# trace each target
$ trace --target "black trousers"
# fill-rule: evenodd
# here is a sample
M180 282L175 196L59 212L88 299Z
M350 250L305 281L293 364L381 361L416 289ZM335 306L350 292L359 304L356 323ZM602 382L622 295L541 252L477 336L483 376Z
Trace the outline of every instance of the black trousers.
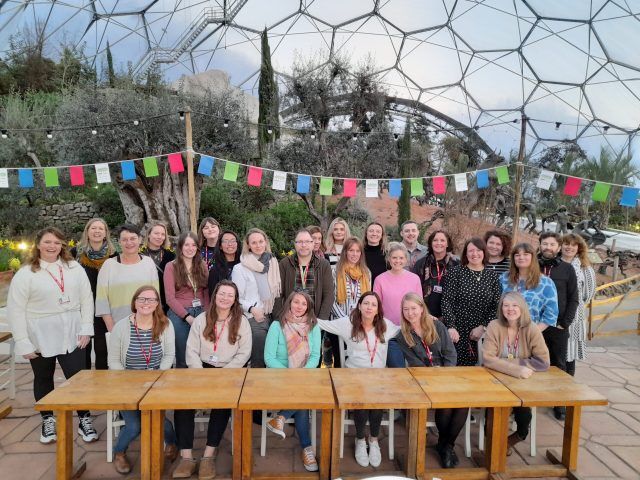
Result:
M532 417L531 409L527 407L514 407L513 409L514 419L516 423L518 436L523 440L527 438Z
M566 372L572 376L575 376L576 364L575 360L573 361L567 361L566 364Z
M108 356L106 339L105 335L107 331L106 325L101 317L94 317L94 335L85 349L86 353L86 369L91 369L92 363L91 361L92 345L95 352L95 370L108 370Z
M324 361L325 365L329 366L331 365L335 368L341 368L341 363L339 346L339 342L342 341L337 335L327 332L323 332L324 335L323 346L328 342L330 345L330 347L326 347L323 354L324 358L321 358L321 362Z
M569 333L567 329L562 329L550 326L543 331L543 335L550 354L550 362L551 366L555 366L564 371L566 371L566 361L568 346Z
M380 427L384 411L384 410L371 409L369 410L353 410L353 414L356 431L356 436L359 440L365 438L365 430L366 422L369 421L370 432L370 436L378 438L380 431ZM390 419L390 421L394 421L394 419Z
M435 420L438 431L438 444L442 446L449 445L453 447L460 432L465 425L469 410L468 408L449 408L447 409L436 409L435 414Z
M177 447L181 450L193 448L195 419L195 410L174 410L174 419L177 441ZM210 415L208 424L206 445L212 447L218 447L226 429L231 413L231 409L212 409ZM203 368L217 368L207 364L203 363Z
M35 402L38 401L54 390L54 374L56 366L56 360L60 365L66 379L70 378L81 370L85 369L85 365L86 357L84 349L77 348L72 352L52 357L43 357L39 355L35 358L30 360L31 365L34 375L34 381L33 385ZM41 411L41 417L53 416L53 411ZM78 411L78 416L85 416L90 413L87 411Z

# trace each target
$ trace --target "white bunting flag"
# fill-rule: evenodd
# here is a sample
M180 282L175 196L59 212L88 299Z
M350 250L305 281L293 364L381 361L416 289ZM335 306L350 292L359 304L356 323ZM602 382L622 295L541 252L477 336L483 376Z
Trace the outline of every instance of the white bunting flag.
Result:
M95 168L97 180L98 183L111 183L111 178L109 169L109 165L105 163L95 164Z
M273 176L272 189L284 191L286 188L287 173L282 171L274 171Z
M540 171L540 175L537 181L537 187L543 189L548 190L555 177L555 173L544 169Z
M377 198L378 196L379 189L378 180L374 180L368 179L366 181L366 197L369 198Z
M456 174L454 175L455 183L455 188L457 192L466 191L468 190L468 185L467 180L466 173L459 173L461 174Z
M9 186L7 169L3 168L1 169L0 170L0 188L8 188Z

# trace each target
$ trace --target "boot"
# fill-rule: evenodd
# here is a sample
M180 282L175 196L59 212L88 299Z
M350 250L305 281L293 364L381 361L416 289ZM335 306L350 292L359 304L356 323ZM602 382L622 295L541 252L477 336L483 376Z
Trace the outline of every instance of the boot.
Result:
M130 473L132 468L130 463L127 457L125 452L121 452L119 453L115 453L113 461L115 469L118 473L122 474L126 474Z
M173 472L173 478L190 478L195 472L197 467L197 463L195 459L181 458L179 463Z
M199 470L198 475L199 480L211 480L215 478L216 474L216 468L215 463L218 449L216 448L212 456L210 457L203 457L200 462Z

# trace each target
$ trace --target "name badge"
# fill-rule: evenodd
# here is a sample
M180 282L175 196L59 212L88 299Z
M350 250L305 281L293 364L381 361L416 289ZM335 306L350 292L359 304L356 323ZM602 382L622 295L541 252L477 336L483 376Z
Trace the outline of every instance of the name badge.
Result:
M217 355L210 355L208 359L209 363L211 364L215 364L217 363L219 359Z
M433 292L436 293L442 293L443 289L442 290L442 286L438 285L434 285L433 288Z
M192 307L197 308L202 306L200 299L196 298L193 300L192 301Z
M70 299L68 295L66 294L61 294L61 295L58 300L60 305L64 305L70 303Z

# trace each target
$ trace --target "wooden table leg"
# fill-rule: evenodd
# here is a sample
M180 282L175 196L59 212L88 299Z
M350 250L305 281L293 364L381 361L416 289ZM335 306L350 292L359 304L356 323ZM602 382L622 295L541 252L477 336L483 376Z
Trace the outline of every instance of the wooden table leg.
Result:
M0 419L2 419L4 418L10 414L12 410L12 408L11 406L7 406L0 410Z
M151 434L150 438L151 450L150 454L151 462L151 475L153 479L160 479L162 476L164 468L164 424L165 410L153 410L151 413Z
M72 466L73 468L73 436L72 411L56 411L57 421L56 420L57 439L57 449L56 472L56 479L70 480L73 476Z
M505 472L506 464L507 439L508 429L508 419L510 407L496 407L488 409L487 433L488 434L485 459L486 467L490 474Z
M340 478L340 443L342 411L338 409L334 409L333 414L331 434L332 435L331 446L331 470L330 475L332 479Z
M321 431L320 452L319 475L320 480L329 480L331 472L331 449L332 435L333 409L321 410Z
M235 410L233 415L232 434L233 449L232 468L232 476L233 480L240 480L242 476L242 447L243 423L242 412L238 410Z
M581 406L567 406L564 431L562 455L562 464L570 471L576 470L577 464L581 415Z
M253 424L252 417L252 410L242 410L242 449L241 453L242 465L242 474L241 476L242 480L249 480L252 475L252 428Z
M407 446L407 463L405 470L407 477L423 479L425 469L426 429L427 409L415 409L410 411Z
M152 471L152 431L153 428L151 411L147 410L141 410L141 420L140 443L140 463L141 477L143 480L147 480L152 478L151 470Z

